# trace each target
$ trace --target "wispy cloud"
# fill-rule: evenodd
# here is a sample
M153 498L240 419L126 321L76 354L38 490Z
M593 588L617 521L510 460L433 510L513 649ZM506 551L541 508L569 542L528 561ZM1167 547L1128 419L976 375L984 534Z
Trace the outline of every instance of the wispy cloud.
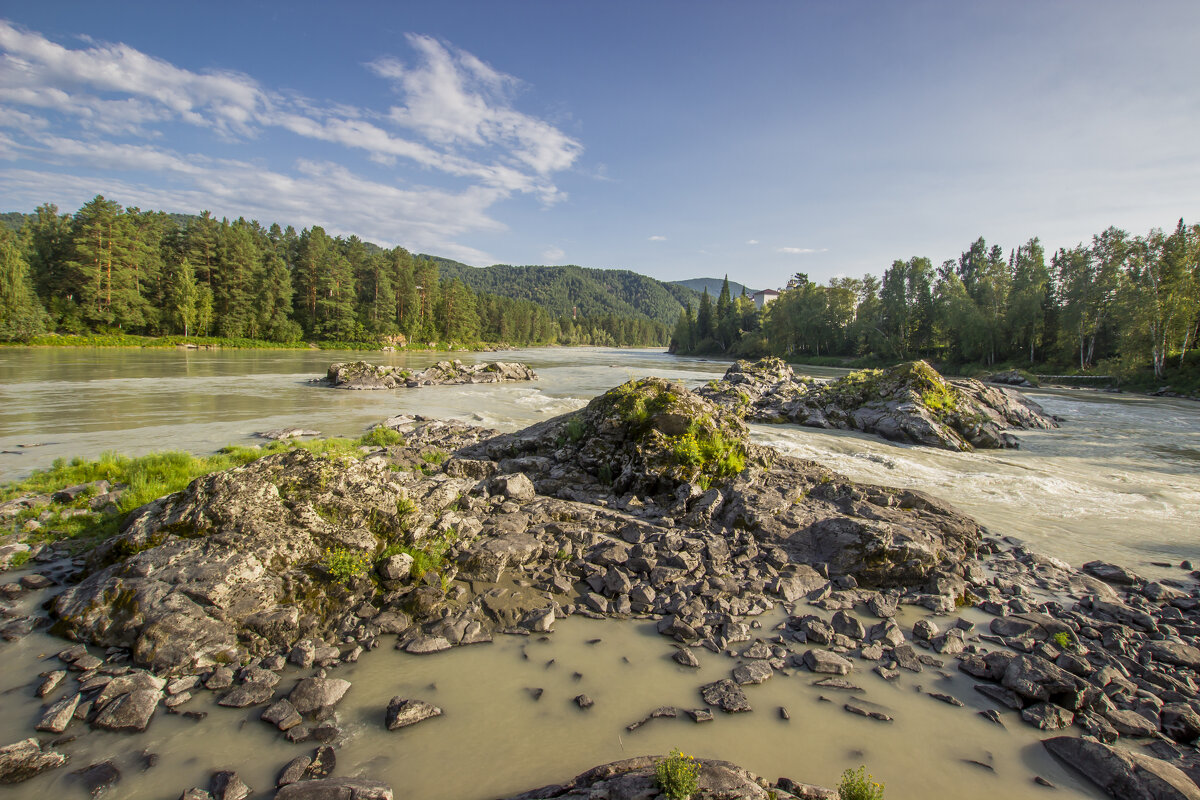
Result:
M747 246L748 245L757 245L759 244L759 240L753 239L751 239L746 241Z
M817 253L828 252L828 248L805 248L785 246L776 248L776 252L787 254L800 255L804 255Z
M565 251L561 248L552 246L542 252L541 256L544 262L548 264L557 264L565 257Z
M4 132L0 156L31 166L0 176L11 201L34 205L45 200L83 202L102 186L119 187L124 202L181 210L208 208L227 214L259 214L265 219L299 222L293 213L335 229L484 263L487 255L457 243L453 236L504 228L487 214L489 206L518 194L533 195L549 205L565 198L551 176L573 166L583 151L582 144L547 122L517 110L512 103L523 84L468 53L424 35L406 37L416 56L408 64L392 57L366 64L369 72L388 81L400 99L392 107L376 109L317 102L287 89L268 89L248 75L225 71L194 72L127 46L84 39L84 45L73 49L0 19L0 131ZM285 167L172 152L155 144L171 140L173 124L209 130L228 151L283 133L365 154L374 163L397 171L389 177L362 178L343 165L320 160L298 161ZM413 165L467 186L453 191L408 183L398 171ZM310 191L321 209L311 209L279 189ZM46 168L77 170L72 176ZM87 186L85 197L69 188Z
M658 235L653 235L649 237L649 241L655 242L664 241L668 240L666 236Z

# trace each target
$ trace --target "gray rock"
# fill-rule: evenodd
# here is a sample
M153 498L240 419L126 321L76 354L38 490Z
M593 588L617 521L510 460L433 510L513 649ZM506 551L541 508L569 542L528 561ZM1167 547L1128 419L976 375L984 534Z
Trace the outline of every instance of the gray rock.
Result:
M1125 800L1200 800L1200 788L1179 768L1165 761L1098 742L1069 736L1061 736L1042 741L1049 752L1113 797Z
M106 703L92 722L93 726L114 731L141 731L145 730L162 696L162 691L149 689L138 689L118 697Z
M805 652L803 659L805 664L811 671L824 674L845 675L852 671L853 665L848 659L826 650L810 649Z
M1158 662L1178 666L1182 666L1194 670L1200 670L1200 649L1180 642L1164 640L1146 642L1142 648L1142 652Z
M1074 722L1074 716L1072 712L1050 703L1042 702L1021 710L1021 717L1028 723L1042 730L1056 730L1069 727Z
M837 611L833 616L831 623L835 632L857 641L863 640L866 635L865 629L859 620L844 611Z
M248 682L235 687L221 697L217 704L225 707L242 708L260 704L269 701L275 693L274 684L255 682Z
M274 725L281 731L286 731L302 723L302 717L289 700L285 698L274 703L261 713L261 719Z
M704 685L700 689L701 695L706 703L729 713L748 712L752 710L747 698L738 685L731 680L725 679Z
M413 557L407 553L397 553L381 561L376 569L384 579L394 581L409 579L414 561Z
M697 668L701 665L693 652L688 648L685 647L676 649L671 658L676 662L685 667Z
M235 771L222 771L214 774L210 782L210 792L216 800L244 800L250 796L253 791L241 779Z
M387 707L385 717L387 729L392 730L413 725L433 717L439 716L443 713L440 708L423 701L412 699L406 699L398 696L392 698Z
M8 784L19 783L47 770L56 768L67 762L67 756L50 749L43 750L37 739L30 738L0 748L0 784Z
M54 733L62 733L73 719L75 710L81 698L81 694L71 694L61 699L47 708L41 719L35 727L36 730Z
M92 798L96 798L102 796L113 786L120 781L122 776L120 771L110 760L96 763L72 773L83 785Z
M390 786L381 782L359 778L330 778L295 783L282 787L276 792L274 800L395 800Z
M773 671L770 665L763 661L755 661L748 664L740 665L733 669L732 677L735 682L740 685L760 684L772 677Z
M351 686L349 681L333 678L310 677L300 680L290 693L288 699L298 713L302 716L335 706L344 696Z
M431 654L448 650L452 646L450 642L443 637L437 636L418 636L404 645L404 650L411 654L422 655Z

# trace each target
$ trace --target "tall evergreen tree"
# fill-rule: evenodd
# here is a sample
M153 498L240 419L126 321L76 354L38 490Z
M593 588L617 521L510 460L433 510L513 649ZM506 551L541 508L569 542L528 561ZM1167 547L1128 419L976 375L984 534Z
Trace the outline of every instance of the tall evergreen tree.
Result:
M15 235L6 228L0 226L0 341L24 341L45 331L49 321L48 316L37 297L30 279L29 268L21 252Z

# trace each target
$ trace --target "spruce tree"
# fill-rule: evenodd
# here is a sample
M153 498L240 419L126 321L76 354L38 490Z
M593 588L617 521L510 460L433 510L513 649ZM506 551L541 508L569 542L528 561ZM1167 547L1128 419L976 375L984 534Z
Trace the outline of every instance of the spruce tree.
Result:
M45 331L48 323L48 316L38 299L30 279L29 268L18 246L15 235L6 228L0 226L0 341L24 341Z

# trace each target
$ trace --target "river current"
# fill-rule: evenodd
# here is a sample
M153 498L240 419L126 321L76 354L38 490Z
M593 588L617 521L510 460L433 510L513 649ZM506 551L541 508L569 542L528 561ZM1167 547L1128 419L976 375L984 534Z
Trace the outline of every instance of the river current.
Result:
M893 686L859 665L850 676L897 721L887 724L846 714L837 693L813 687L811 673L797 672L748 689L755 713L719 716L712 724L662 718L631 734L624 728L659 706L698 707L698 685L727 675L732 662L702 651L699 674L670 662L671 644L645 624L569 619L546 641L501 636L496 642L423 658L383 649L336 671L355 684L338 711L346 733L336 774L364 774L390 782L400 797L482 799L565 779L604 761L679 747L693 754L732 760L762 775L835 785L842 769L864 764L885 783L889 800L956 796L966 787L980 796L1038 797L1046 791L1031 779L1040 774L1060 787L1059 797L1098 797L1042 751L1037 731L1009 716L1007 729L985 722L972 712L989 706L956 669ZM332 361L359 359L421 368L446 355L272 351L69 350L2 348L0 363L0 482L16 479L56 458L173 449L208 453L227 443L253 443L253 432L293 425L349 437L398 412L448 416L509 432L581 406L598 393L636 376L657 375L697 385L722 374L728 362L671 357L658 351L593 348L524 350L491 354L461 354L462 360L522 360L542 376L536 384L423 388L409 391L347 392L311 384ZM789 426L752 426L755 440L824 464L856 480L919 489L949 501L996 533L1024 540L1035 550L1078 564L1101 557L1151 575L1181 575L1176 565L1185 558L1200 563L1200 403L1051 389L1030 394L1064 422L1057 431L1019 432L1021 450L962 454L888 443L872 437ZM312 747L286 743L252 713L216 708L203 696L187 706L212 712L202 723L158 714L145 736L92 733L66 746L72 764L5 792L16 798L87 796L68 771L111 757L125 775L110 797L174 798L188 786L205 784L212 769L235 769L262 794L284 762ZM0 745L29 736L41 706L30 686L62 641L36 633L0 649ZM444 717L390 734L381 727L383 708L392 695L419 697L443 707ZM943 705L914 688L952 693L969 705L964 709ZM135 762L146 747L161 755L159 766L142 773ZM570 701L583 691L597 701L586 713ZM796 370L830 378L844 371L801 367ZM763 636L779 618L763 618ZM788 707L792 720L780 720L779 706Z

